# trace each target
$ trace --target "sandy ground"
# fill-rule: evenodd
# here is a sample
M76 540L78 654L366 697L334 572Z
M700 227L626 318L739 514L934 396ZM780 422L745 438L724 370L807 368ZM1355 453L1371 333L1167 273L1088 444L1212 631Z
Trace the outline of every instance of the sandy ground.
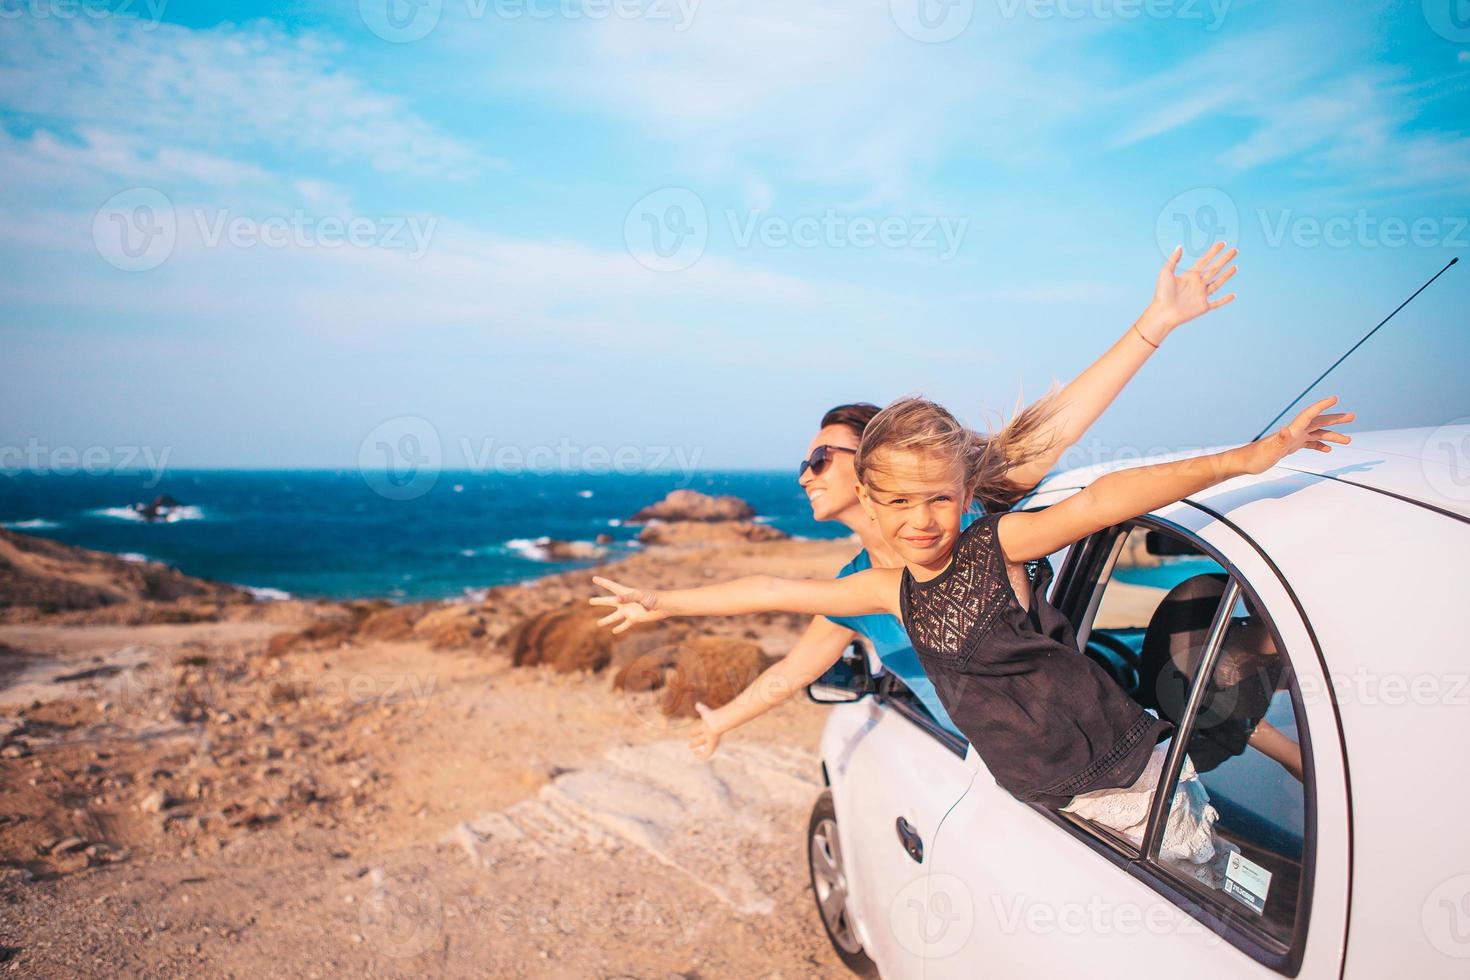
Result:
M0 970L23 976L290 976L838 977L847 975L829 948L809 891L804 827L821 779L815 750L827 708L796 699L726 738L714 760L699 762L684 745L688 723L663 719L656 695L613 692L609 672L556 674L544 667L516 668L496 649L435 651L422 641L378 642L266 657L268 638L290 625L263 620L140 626L13 624L0 626L0 642L25 652L0 685ZM719 561L686 554L683 579L766 570L829 575L851 554L851 543L791 542L721 550ZM791 643L800 620L782 617L739 626L775 655Z

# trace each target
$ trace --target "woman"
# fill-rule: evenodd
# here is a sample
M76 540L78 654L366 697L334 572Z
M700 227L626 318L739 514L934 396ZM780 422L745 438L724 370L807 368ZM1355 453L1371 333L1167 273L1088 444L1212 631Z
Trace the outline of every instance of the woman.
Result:
M1175 275L1183 250L1177 247L1159 272L1154 298L1141 316L1109 350L1068 385L1025 409L1014 423L1033 423L1039 414L1047 419L1040 429L1045 446L1020 455L1027 460L1007 472L1014 493L983 502L989 509L1003 509L1037 485L1110 404L1175 327L1234 300L1234 292L1216 300L1211 294L1237 271L1235 265L1220 273L1238 252L1219 241L1183 275ZM826 672L841 656L859 633L869 638L885 668L897 675L943 726L958 735L897 618L886 614L846 618L816 617L788 654L769 668L734 699L717 709L696 705L702 721L688 743L698 757L709 758L723 734L750 721L793 696ZM872 404L858 403L833 408L823 418L800 469L799 482L808 497L815 520L839 520L856 534L864 548L839 572L839 577L872 567L897 568L904 562L887 547L859 501L854 459L863 430L879 409ZM973 512L965 516L965 527L978 515Z

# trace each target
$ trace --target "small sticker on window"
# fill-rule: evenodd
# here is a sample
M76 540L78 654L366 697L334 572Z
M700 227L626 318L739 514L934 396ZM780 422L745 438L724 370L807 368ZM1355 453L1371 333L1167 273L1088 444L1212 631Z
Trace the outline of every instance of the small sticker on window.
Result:
M1227 866L1224 890L1259 914L1264 914L1265 902L1269 891L1271 876L1270 872L1236 852L1230 856Z

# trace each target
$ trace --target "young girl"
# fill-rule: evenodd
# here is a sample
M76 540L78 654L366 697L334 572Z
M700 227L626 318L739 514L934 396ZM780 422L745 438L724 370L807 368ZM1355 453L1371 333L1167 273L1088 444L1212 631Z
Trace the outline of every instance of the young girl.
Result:
M1351 413L1323 414L1337 402L1332 396L1317 402L1272 436L1225 452L1113 472L1045 511L992 513L961 531L961 517L973 497L988 495L1016 456L1010 440L1032 441L1034 434L1008 425L1006 439L983 436L963 427L949 412L925 399L905 399L887 407L867 425L855 458L859 498L904 567L871 569L836 580L796 580L756 575L702 588L653 592L594 577L610 594L589 600L614 609L598 622L620 633L636 624L674 616L725 615L775 611L841 616L887 613L900 617L948 713L1002 787L1021 800L1069 810L1111 827L1137 843L1174 725L1144 710L1077 648L1069 625L1056 609L1036 595L1024 567L1105 528L1168 505L1238 475L1259 474L1303 447L1325 452L1351 439L1331 428L1355 419ZM1210 828L1216 816L1187 759L1161 849L1164 857L1200 864L1215 856Z

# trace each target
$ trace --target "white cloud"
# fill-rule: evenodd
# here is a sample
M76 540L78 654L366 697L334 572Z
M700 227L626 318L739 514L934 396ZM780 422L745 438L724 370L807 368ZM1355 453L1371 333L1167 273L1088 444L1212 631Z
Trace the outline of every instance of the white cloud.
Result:
M375 91L341 65L342 51L313 37L291 35L265 22L194 30L170 24L147 29L139 22L121 18L25 18L0 19L0 104L19 117L39 125L68 125L97 135L125 120L127 133L172 145L184 140L215 154L258 155L262 149L299 154L316 165L367 163L377 170L421 176L464 177L502 164L441 133L406 108L399 98Z

